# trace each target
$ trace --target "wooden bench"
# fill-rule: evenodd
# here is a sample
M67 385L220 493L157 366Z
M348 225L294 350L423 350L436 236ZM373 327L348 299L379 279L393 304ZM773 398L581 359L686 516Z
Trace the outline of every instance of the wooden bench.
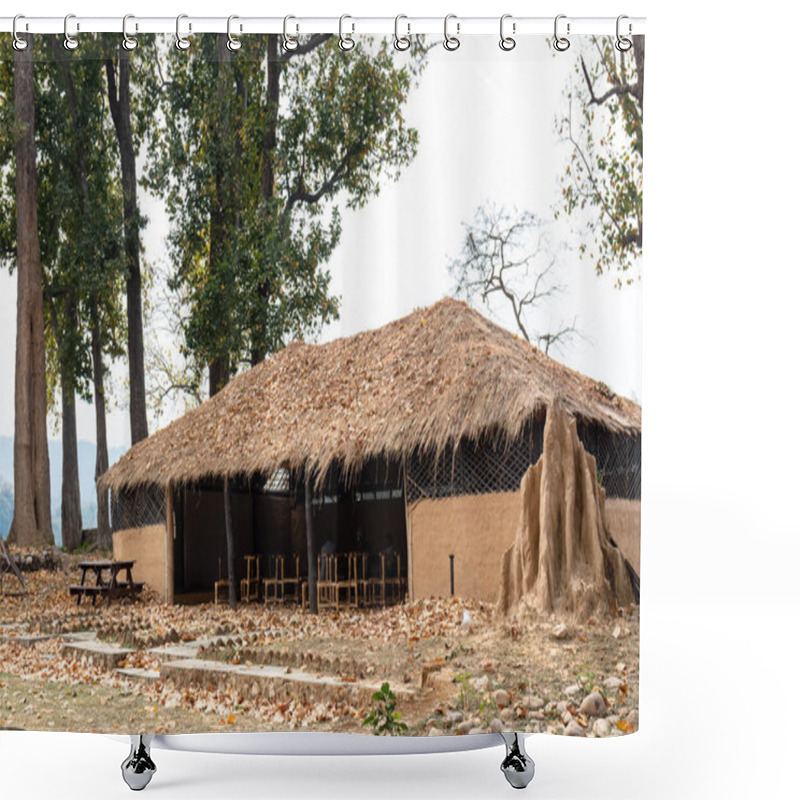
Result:
M125 582L114 587L107 585L98 586L94 585L69 585L69 594L77 597L77 603L78 605L83 597L91 597L93 606L98 596L106 598L109 604L113 597L137 596L144 588L144 582L135 582L129 585Z
M97 597L105 598L109 606L112 599L116 597L134 597L142 591L145 583L133 581L131 572L134 562L135 561L89 561L78 563L79 567L82 571L81 584L69 586L69 594L76 597L76 602L79 606L83 597L91 597L93 607L96 603ZM87 583L86 578L92 572L96 578L94 583ZM119 580L119 575L123 570L126 574L126 580ZM110 575L109 579L104 579L104 571L109 571Z

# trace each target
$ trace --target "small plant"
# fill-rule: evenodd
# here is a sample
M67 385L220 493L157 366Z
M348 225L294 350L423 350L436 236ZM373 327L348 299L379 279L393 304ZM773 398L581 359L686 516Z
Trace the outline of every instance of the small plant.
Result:
M380 690L373 693L372 698L375 705L363 721L362 726L372 726L374 735L390 734L394 735L408 730L406 723L402 721L400 712L396 711L396 696L391 690L388 682L384 682Z

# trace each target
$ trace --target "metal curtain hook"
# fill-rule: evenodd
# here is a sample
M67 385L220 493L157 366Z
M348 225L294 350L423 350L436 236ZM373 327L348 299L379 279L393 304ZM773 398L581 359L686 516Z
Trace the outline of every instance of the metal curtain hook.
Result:
M63 47L69 51L73 51L77 49L79 44L77 38L76 38L69 34L68 28L69 20L77 18L75 14L67 14L64 19L64 38Z
M630 19L625 15L621 15L617 18L616 25L616 39L615 46L618 51L623 52L630 50L633 44L630 34L632 33L632 27L630 22L628 21L628 36L623 36L621 33L622 20L626 20Z
M13 18L12 29L12 44L14 49L18 51L22 51L27 49L29 44L28 40L21 37L18 31L18 21L21 19L25 19L24 15L18 14Z
M399 33L400 19L407 19L407 15L398 15L395 19L394 46L397 51L404 51L408 50L411 44L410 38L408 35L401 37ZM406 22L407 33L410 33L410 25Z
M510 36L506 36L504 31L505 21L512 18L512 14L503 14L500 20L500 40L499 45L502 50L506 51L510 51L514 49L516 45L516 40ZM512 21L512 33L516 33L516 23Z
M283 29L283 36L282 45L284 50L291 51L297 49L299 42L297 38L292 36L288 33L288 25L290 20L295 20L295 16L288 15L284 18ZM296 26L296 32L300 29Z
M133 19L135 15L128 14L123 17L122 30L122 37L123 35L121 46L127 51L133 51L138 45L138 40L135 38L130 36L127 31L127 23L129 19Z
M460 40L455 36L450 36L448 29L450 19L457 19L456 14L449 14L445 17L444 24L444 39L443 46L449 51L456 51L460 46ZM460 33L460 22L456 22L456 34Z
M179 14L176 19L175 47L180 51L187 51L191 45L189 38L182 35L180 28L181 20L188 18L188 14Z
M566 19L566 15L560 14L555 17L554 28L554 39L553 44L556 50L563 52L570 48L570 41L565 37L559 35L559 21L562 19ZM566 34L570 34L570 23L566 22Z
M232 21L240 18L234 14L228 17L227 26L227 34L228 40L226 45L230 52L234 52L240 50L242 46L241 40L232 35Z
M343 51L349 51L353 49L355 45L355 40L351 37L356 25L352 24L352 25L350 34L345 34L343 28L345 19L346 20L352 19L351 15L345 14L340 17L339 24L339 39L338 46Z

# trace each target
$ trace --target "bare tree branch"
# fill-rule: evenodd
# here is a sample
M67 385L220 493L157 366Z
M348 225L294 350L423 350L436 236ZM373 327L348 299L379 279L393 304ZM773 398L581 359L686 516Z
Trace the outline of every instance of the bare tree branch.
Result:
M539 333L531 330L531 313L546 301L565 291L566 287L553 280L558 258L551 251L543 221L529 212L517 213L489 206L478 208L472 225L465 225L467 232L460 257L451 262L449 270L456 280L456 293L471 299L478 298L491 310L491 299L502 296L513 314L517 329L526 341L539 343L547 351L551 346L567 342L572 335L579 335L575 322L554 332Z

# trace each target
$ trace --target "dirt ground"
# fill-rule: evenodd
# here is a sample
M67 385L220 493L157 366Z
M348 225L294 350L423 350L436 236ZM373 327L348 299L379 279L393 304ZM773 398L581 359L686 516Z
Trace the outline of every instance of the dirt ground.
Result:
M370 691L354 691L388 682L398 697L397 708L409 734L418 735L512 729L590 736L620 735L637 729L639 615L636 606L579 626L554 619L525 622L497 617L492 605L457 598L429 599L378 610L349 609L312 615L293 606L240 605L235 611L220 605L164 606L148 595L135 602L76 606L66 587L79 581L79 572L67 564L65 571L26 573L29 596L0 596L0 728L113 732L168 732L300 730L373 731L362 722L375 705ZM184 644L192 657L232 667L279 666L287 675L332 677L354 689L326 699L325 692L264 692L245 683L204 677L188 684L167 678L129 677L116 671L114 664L97 664L61 651L71 634L77 633L133 650L120 664L156 674L172 656L152 652L155 647ZM34 643L24 638L37 635L48 637ZM600 695L593 708L586 696Z

